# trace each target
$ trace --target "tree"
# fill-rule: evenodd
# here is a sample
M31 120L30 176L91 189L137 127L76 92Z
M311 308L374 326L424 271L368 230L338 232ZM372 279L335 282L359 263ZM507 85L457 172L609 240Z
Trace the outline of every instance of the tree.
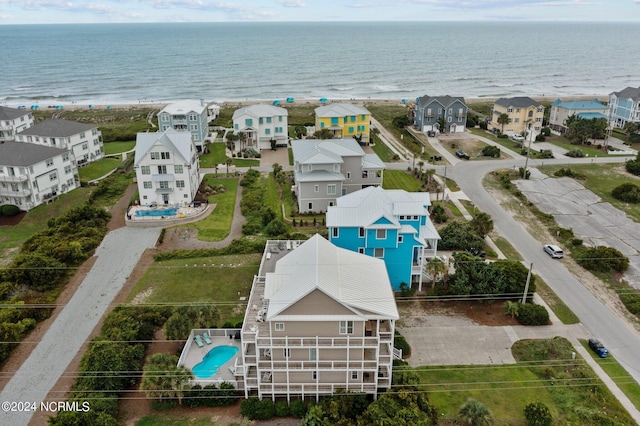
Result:
M458 414L458 418L463 424L473 426L485 426L492 425L494 422L493 416L490 410L481 403L473 398L469 398L460 408Z
M423 162L422 160L418 162L420 173L421 175L422 173L422 169L425 163L424 164L424 160Z
M106 341L96 338L89 344L89 348L80 363L80 370L88 374L81 374L75 386L77 390L100 390L116 392L129 388L135 382L136 378L131 371L139 371L141 362L144 357L144 347L141 343L135 344L120 342Z
M332 139L335 137L334 136L333 132L328 129L324 129L316 130L313 135L316 139Z
M479 235L483 238L493 230L494 225L490 215L483 212L478 212L469 223L474 232Z
M278 180L278 177L281 172L282 172L283 168L279 163L274 163L272 167L273 169L273 174L274 180Z
M623 130L624 130L626 135L625 137L625 141L627 142L631 142L634 134L636 134L640 129L640 124L630 121L629 121L624 125Z
M446 132L446 121L444 117L439 117L437 121L438 121L438 124L440 132Z
M36 252L21 254L13 263L12 268L7 271L5 279L19 285L24 285L33 290L44 291L54 288L60 284L62 280L66 275L66 265L51 257Z
M325 417L325 413L320 405L312 405L308 410L301 422L301 426L329 426L329 421Z
M435 288L436 277L441 274L445 274L447 270L447 266L439 258L435 257L428 261L427 266L427 270L432 277L432 288Z
M418 425L425 426L436 425L438 422L438 414L436 409L431 406L426 393L413 386L403 386L399 388L393 388L380 396L377 400L371 403L363 414L358 424L363 426L368 425Z
M524 412L525 418L528 426L552 426L553 419L549 409L544 403L538 402L533 402L535 403L530 403L525 407Z
M438 247L444 250L467 250L472 247L480 248L484 246L484 242L483 238L476 234L469 222L455 221L442 228L439 232L441 239Z
M157 353L152 355L144 369L142 380L142 389L146 391L147 397L161 400L165 398L177 398L180 405L184 394L184 388L193 377L191 371L182 366L177 366L178 360L178 356L165 353Z
M307 135L307 130L305 126L300 125L296 125L294 128L294 132L296 136L297 139L302 139L302 137Z
M229 168L233 163L232 159L228 158L227 159L225 163L226 167L226 175L228 178L229 172Z
M511 121L510 117L509 116L507 113L503 113L498 116L497 121L498 124L501 124L501 133L504 133L504 126L505 124L509 124Z
M528 274L528 270L520 261L506 260L499 260L493 263L493 267L498 270L505 283L505 294L515 299L520 299L524 290ZM535 275L531 274L528 291L531 296L536 290L535 280Z
M285 223L279 218L275 218L266 226L265 230L265 234L270 237L274 237L283 234L287 232L287 228Z

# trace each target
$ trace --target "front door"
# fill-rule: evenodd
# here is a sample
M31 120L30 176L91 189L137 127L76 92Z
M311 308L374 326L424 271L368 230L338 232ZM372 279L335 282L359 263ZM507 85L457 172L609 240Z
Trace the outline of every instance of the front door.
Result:
M163 203L166 205L170 204L169 203L169 196L168 194L164 194L162 195L163 199Z

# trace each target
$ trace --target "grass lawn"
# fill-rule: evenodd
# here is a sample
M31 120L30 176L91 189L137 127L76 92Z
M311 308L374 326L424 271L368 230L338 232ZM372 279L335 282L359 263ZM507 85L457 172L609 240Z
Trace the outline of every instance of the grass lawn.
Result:
M409 192L416 192L422 185L411 173L400 170L385 170L383 177L383 189L403 189Z
M384 162L389 162L393 161L393 157L394 155L393 151L374 134L372 132L371 137L372 143L371 148L378 157Z
M607 358L603 359L598 356L589 348L587 340L580 339L580 342L585 349L589 352L591 356L624 393L639 411L640 409L640 386L629 374L621 364L609 353Z
M8 261L13 249L19 248L24 241L30 237L36 232L46 228L49 219L61 216L73 208L78 207L85 203L92 188L78 188L68 193L63 194L55 201L51 204L47 205L41 205L27 212L21 222L17 225L0 227L0 265Z
M142 418L135 423L135 426L218 426L220 423L213 422L210 416L200 418L196 418L190 415L189 418L181 417L174 417L166 413L147 416Z
M104 143L104 150L107 155L131 151L135 147L136 141L125 141L123 142L112 142Z
M429 395L429 399L442 415L442 420L455 418L459 407L469 398L476 399L492 411L497 425L525 425L524 408L529 402L542 402L548 407L554 419L554 424L602 424L605 419L614 419L621 424L634 424L629 415L579 355L575 361L571 361L571 352L575 350L565 338L554 338L542 340L520 340L511 347L518 364L481 366L455 366L421 367L415 370L420 376L420 385Z
M78 169L78 171L81 181L89 181L103 176L115 169L121 162L121 159L117 158L103 158Z
M569 151L576 148L580 149L586 156L591 157L601 157L611 155L597 148L593 145L589 146L573 145L565 137L552 135L551 137L547 137L546 141ZM532 144L532 149L534 149L535 144L536 143Z
M135 299L136 295L141 293L147 295L143 303L169 304L176 305L197 302L209 302L214 304L219 308L220 320L219 326L228 321L236 323L243 320L246 305L246 301L239 301L238 292L242 296L248 297L251 287L254 275L258 273L261 254L247 254L243 255L216 256L199 258L166 260L154 263L136 285L127 298L127 302L140 301L140 297Z
M200 155L200 168L213 168L217 165L224 165L229 157L226 156L226 147L224 143L218 142L209 145L209 153L207 154ZM237 167L244 167L259 166L260 162L258 159L252 159L232 158L233 164ZM225 167L218 171L223 172L227 171Z
M498 236L490 235L494 242L502 252L508 260L514 260L519 261L523 260L519 253L513 247L504 237Z
M269 206L280 217L282 217L282 206L284 203L285 209L285 214L287 218L291 218L292 212L293 200L291 196L291 192L289 191L290 185L287 184L283 185L282 196L281 198L277 182L273 178L273 173L269 173L269 177L266 181L265 196L265 204Z
M213 186L222 185L226 188L226 192L210 196L208 199L210 204L217 204L214 210L209 216L198 222L182 225L179 227L188 228L194 228L198 229L198 239L205 241L220 241L227 237L230 232L233 216L238 184L238 178L216 178L210 175L206 175L205 179L208 185Z
M616 187L624 183L633 182L640 185L640 177L635 176L628 173L623 164L600 164L596 167L589 164L575 164L569 166L571 170L586 176L586 180L577 181L600 197L605 202L609 202L617 208L623 211L636 222L640 222L640 204L624 203L612 197L611 191ZM561 168L566 166L550 166L546 165L542 170L546 175L553 176L554 172Z
M573 312L537 274L533 274L535 277L536 291L549 306L556 316L561 320L563 324L578 324L580 321L578 317Z
M288 153L288 157L289 165L292 166L294 165L294 160L293 151L291 147L287 148Z

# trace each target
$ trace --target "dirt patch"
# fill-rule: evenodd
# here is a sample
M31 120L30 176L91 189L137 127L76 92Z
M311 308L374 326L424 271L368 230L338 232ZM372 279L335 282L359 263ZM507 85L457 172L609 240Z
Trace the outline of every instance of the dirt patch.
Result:
M448 317L454 322L453 318L457 318L466 319L474 324L486 326L506 326L519 325L516 319L505 314L503 308L503 303L499 301L491 303L485 303L473 301L451 301L443 302L419 300L413 300L409 302L402 303L399 307L401 322L404 327L424 326L428 318L435 317L442 317L446 323Z
M21 212L14 216L0 216L0 226L10 226L19 224L21 221L25 216L27 212L21 211Z

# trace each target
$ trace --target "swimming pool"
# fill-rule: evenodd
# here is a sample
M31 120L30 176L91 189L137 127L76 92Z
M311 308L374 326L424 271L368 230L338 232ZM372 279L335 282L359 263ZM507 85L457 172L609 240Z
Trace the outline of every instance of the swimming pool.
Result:
M193 367L192 372L196 378L205 379L209 378L216 374L219 368L227 362L237 354L239 350L236 346L218 346L211 349L204 357L202 361Z
M167 208L148 210L136 210L136 216L141 217L152 217L171 216L175 216L179 208L177 207L173 207L171 208Z

